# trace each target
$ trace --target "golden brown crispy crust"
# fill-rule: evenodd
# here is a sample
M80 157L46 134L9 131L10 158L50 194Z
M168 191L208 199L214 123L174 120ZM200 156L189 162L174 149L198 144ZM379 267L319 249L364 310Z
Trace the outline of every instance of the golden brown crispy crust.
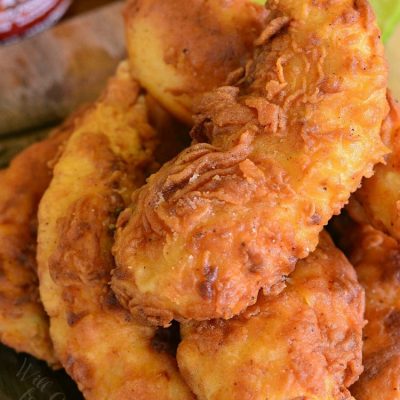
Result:
M357 400L400 400L400 278L400 249L395 240L366 225L354 227L351 231L347 231L347 236L350 247L349 254L350 260L356 268L359 280L366 292L366 312L365 317L368 322L363 333L364 338L363 361L365 369L359 380L350 390Z
M156 324L167 325L172 318L203 320L213 318L229 318L255 303L260 287L267 293L274 289L293 269L297 259L306 257L317 245L320 231L333 214L337 213L360 184L362 177L371 175L373 165L379 161L387 151L379 136L381 123L387 111L386 92L387 71L379 36L372 12L365 1L342 0L333 2L310 0L299 2L291 0L269 1L270 17L264 36L266 41L256 54L246 73L235 86L222 87L203 96L197 107L196 124L192 132L196 142L149 179L149 183L134 194L132 204L120 217L114 249L118 267L113 274L112 286L121 302L136 315L143 315Z
M247 0L184 0L130 0L127 4L125 12L126 42L134 75L151 94L172 113L187 123L192 124L192 108L193 98L225 83L229 74L233 77L242 71L253 51L253 43L261 32L267 13L263 7Z
M341 252L335 248L327 234L323 233L317 250L308 257L297 264L295 271L288 280L286 289L277 296L260 296L257 303L243 315L227 321L194 322L182 324L182 341L178 349L178 363L182 373L199 400L293 400L297 399L320 400L349 399L350 395L347 389L358 377L362 371L361 358L364 303L364 293L357 281L355 271Z
M153 155L157 140L154 130L149 124L144 96L139 94L139 86L130 76L128 64L124 63L120 67L115 78L111 79L102 98L75 121L75 128L58 163L54 169L54 177L40 204L39 217L38 259L41 297L50 318L50 331L57 356L88 400L126 400L130 399L153 400L189 400L193 397L178 373L176 360L157 346L152 345L156 330L133 322L129 314L120 306L109 288L110 273L114 265L111 249L116 220L120 211L127 204L131 191L143 182L153 163Z
M363 180L361 189L358 190L352 198L348 208L349 212L354 219L359 222L370 223L376 228L385 232L400 241L400 107L389 91L388 98L390 107L390 111L383 123L381 135L384 142L392 152L387 158L385 164L376 165L374 177Z
M0 320L0 341L20 352L29 353L53 366L57 363L49 335L48 318L39 299L36 259L37 211L39 202L51 179L52 173L49 164L57 155L60 147L70 134L72 122L68 120L62 127L58 129L48 138L38 143L32 145L18 155L7 169L0 172Z

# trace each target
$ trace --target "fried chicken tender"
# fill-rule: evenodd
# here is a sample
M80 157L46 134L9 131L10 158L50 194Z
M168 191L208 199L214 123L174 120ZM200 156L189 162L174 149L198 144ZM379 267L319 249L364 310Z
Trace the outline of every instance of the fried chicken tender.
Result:
M286 289L277 296L260 296L258 302L243 315L227 321L222 320L182 323L182 341L178 349L178 363L182 373L199 400L282 400L297 399L320 400L349 399L350 395L347 389L358 377L362 370L361 359L364 304L364 292L357 280L354 269L341 252L335 247L327 234L322 232L320 243L316 251L298 263L295 271L288 280Z
M350 253L350 259L356 269L358 277L366 292L366 319L368 323L364 330L364 344L363 353L365 370L360 379L350 390L357 400L400 400L400 283L399 279L400 273L400 248L395 240L369 226L365 225L354 229L351 235L347 231L347 238L352 246Z
M390 112L383 124L381 133L384 143L393 151L388 157L385 164L376 165L374 176L363 181L361 189L358 190L352 198L348 208L350 215L357 221L372 224L375 228L385 232L400 241L400 107L391 94L389 92L388 97L390 108Z
M54 171L54 177L40 204L39 215L38 258L41 298L50 317L50 331L57 356L66 370L77 383L86 399L103 400L123 399L174 400L192 399L192 395L179 374L175 359L152 344L156 333L155 329L135 323L117 302L108 285L111 271L114 265L111 249L115 224L118 213L124 208L133 189L144 182L147 169L152 163L156 139L155 133L148 123L145 99L139 92L139 86L131 78L128 65L124 63L120 67L116 76L110 82L103 97L75 122L75 129Z
M51 179L51 169L48 163L55 158L61 145L66 139L69 134L69 123L66 123L51 136L41 142L32 145L18 155L7 169L0 171L0 313L0 341L20 352L25 352L45 361L52 366L57 364L49 334L49 322L39 298L36 259L37 211L39 202Z
M298 259L304 258L316 247L321 230L331 217L340 210L360 184L362 177L371 175L373 167L388 151L378 136L382 121L387 112L386 92L387 70L373 12L365 0L315 1L274 0L268 2L269 20L257 43L261 46L250 63L246 73L234 86L226 86L204 95L197 106L196 124L192 131L195 143L153 175L145 186L133 194L131 206L119 217L114 251L118 268L113 272L112 287L122 304L134 314L144 316L152 323L166 326L173 318L203 320L218 318L228 319L255 303L260 289L267 294L281 290L283 277L291 273Z
M237 74L244 68L253 51L253 43L260 34L267 14L264 8L247 0L168 0L129 0L125 12L126 40L133 72L142 85L170 112L189 124L193 124L192 113L192 102L196 96L223 84L230 73Z

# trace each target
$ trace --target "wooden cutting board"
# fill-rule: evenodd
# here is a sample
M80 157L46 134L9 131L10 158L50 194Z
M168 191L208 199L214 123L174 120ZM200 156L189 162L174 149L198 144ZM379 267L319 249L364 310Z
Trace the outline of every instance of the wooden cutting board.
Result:
M102 90L108 77L112 75L118 63L125 55L123 20L122 16L123 2L117 2L71 18L44 32L15 44L0 47L0 135L5 135L24 130L40 128L51 123L55 123L64 118L81 104L92 101Z

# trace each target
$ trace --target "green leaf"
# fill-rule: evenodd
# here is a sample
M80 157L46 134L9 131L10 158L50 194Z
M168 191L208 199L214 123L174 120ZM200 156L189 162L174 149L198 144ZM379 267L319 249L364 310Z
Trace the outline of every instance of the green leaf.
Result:
M387 41L393 33L396 27L400 22L400 0L370 0L371 3L377 15L378 22L380 27L382 31L382 37L384 42L388 42ZM254 2L262 5L266 3L266 0L253 0Z
M389 39L397 25L400 21L400 0L371 0L371 3L374 8L377 15L378 22L382 31L383 42L385 42Z

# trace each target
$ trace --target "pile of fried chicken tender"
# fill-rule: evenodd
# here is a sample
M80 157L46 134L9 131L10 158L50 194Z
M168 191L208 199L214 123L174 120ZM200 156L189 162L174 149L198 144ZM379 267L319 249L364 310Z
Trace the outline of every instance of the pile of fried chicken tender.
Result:
M128 0L125 21L129 60L123 62L98 101L75 114L45 140L23 151L0 176L0 339L4 344L47 361L54 368L64 367L88 400L389 400L400 399L400 155L400 109L387 89L387 65L374 13L366 0L269 0L265 8L246 0ZM329 222L335 245L325 227Z

